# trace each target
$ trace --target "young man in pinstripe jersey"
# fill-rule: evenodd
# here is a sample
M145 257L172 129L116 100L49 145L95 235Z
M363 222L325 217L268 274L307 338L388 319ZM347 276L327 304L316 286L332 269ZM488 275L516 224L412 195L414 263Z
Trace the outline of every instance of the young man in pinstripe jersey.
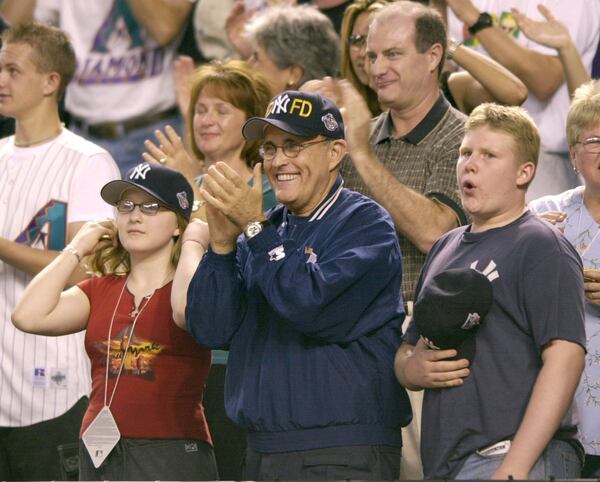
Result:
M61 252L86 220L113 215L99 197L100 187L108 181L119 177L118 170L112 158L106 151L65 129L59 119L58 102L73 74L76 59L68 38L60 30L36 24L28 24L10 29L2 35L3 44L0 54L0 114L14 118L16 122L16 135L0 140L0 280L0 480L58 480L67 476L64 469L77 465L59 457L59 448L66 450L69 443L77 444L79 429L89 390L89 369L81 334L52 338L29 335L16 330L10 321L11 312L29 280L57 256L75 256L72 252Z

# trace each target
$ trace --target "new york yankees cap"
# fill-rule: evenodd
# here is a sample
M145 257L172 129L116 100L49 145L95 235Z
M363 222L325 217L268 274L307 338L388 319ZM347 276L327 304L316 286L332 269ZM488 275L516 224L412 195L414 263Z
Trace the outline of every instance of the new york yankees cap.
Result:
M328 98L316 93L302 92L289 90L274 97L269 104L264 117L251 117L244 125L242 131L244 137L249 140L259 140L264 138L265 127L271 125L288 133L304 137L313 137L319 135L334 139L344 139L344 126L342 116L336 105Z
M166 167L143 162L130 169L123 180L114 180L103 186L101 190L101 197L109 204L116 205L125 191L134 187L142 190L158 200L161 204L173 211L182 215L185 219L189 220L191 215L194 196L192 188L184 176L179 172Z
M458 353L454 360L466 358L471 363L475 357L476 347L476 333L492 305L492 284L485 275L472 268L458 268L444 271L437 274L422 289L414 306L413 319L419 333L429 347L433 349L456 349Z

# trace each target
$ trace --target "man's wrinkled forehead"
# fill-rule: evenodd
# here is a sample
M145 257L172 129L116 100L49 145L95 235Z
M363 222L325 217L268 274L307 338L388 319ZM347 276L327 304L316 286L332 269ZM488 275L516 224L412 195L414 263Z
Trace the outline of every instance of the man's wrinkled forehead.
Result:
M394 12L389 15L379 16L370 22L367 38L367 52L372 51L384 50L398 46L395 44L405 43L409 40L411 44L415 44L415 21L413 17L398 12Z

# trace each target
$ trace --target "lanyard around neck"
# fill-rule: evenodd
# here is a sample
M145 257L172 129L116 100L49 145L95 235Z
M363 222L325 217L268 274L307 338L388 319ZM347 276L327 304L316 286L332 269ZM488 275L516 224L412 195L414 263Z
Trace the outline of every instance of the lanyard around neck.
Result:
M126 278L122 288L111 318L108 335L107 342L106 371L105 376L104 399L104 406L109 407L112 403L122 372L127 354L132 340L136 324L141 314L149 303L156 290L150 296L145 304L140 308L133 321L125 349L122 356L120 365L110 399L107 404L109 370L111 347L111 339L114 320L124 292L127 284L127 278Z

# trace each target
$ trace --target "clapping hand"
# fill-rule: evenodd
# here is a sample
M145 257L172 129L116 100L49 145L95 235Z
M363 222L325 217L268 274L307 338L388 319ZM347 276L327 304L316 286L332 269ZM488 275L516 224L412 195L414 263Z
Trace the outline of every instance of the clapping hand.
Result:
M569 45L572 41L568 30L564 24L554 17L548 8L540 4L537 8L546 20L537 21L530 18L516 8L512 8L513 15L521 30L527 38L545 46L559 50Z
M181 138L171 126L166 126L164 133L157 129L154 133L159 144L158 146L150 140L146 140L144 144L148 152L143 153L142 156L145 161L151 163L160 164L180 172L192 183L193 179L201 174L202 164L191 157L186 150L184 146Z

